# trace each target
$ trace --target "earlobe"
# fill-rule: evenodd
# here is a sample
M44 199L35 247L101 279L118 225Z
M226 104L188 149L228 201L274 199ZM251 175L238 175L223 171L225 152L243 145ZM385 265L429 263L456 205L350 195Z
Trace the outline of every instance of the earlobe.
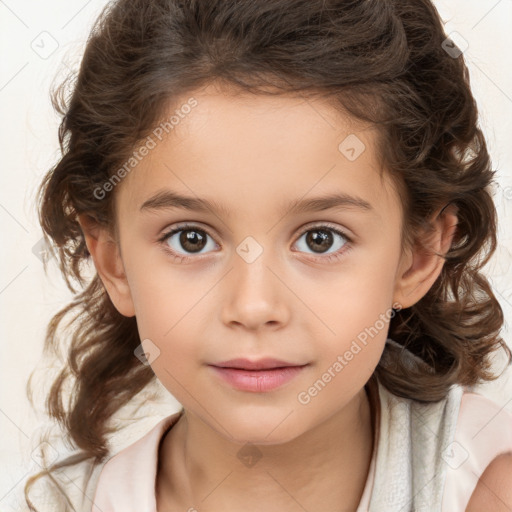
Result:
M456 231L457 221L457 206L449 204L435 214L431 223L433 230L424 234L421 243L416 243L402 260L397 277L395 288L394 301L398 302L405 308L412 306L420 300L425 295L435 282L441 273L445 261L443 257L450 249Z
M120 254L118 242L114 240L110 232L89 215L84 214L78 216L78 221L83 232L88 250L92 258L98 274L111 300L116 308L123 316L130 317L135 316L135 312L132 298L122 259Z

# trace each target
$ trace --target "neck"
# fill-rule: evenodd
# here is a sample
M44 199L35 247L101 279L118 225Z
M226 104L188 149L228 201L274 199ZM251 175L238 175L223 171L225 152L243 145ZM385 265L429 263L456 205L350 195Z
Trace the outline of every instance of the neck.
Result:
M222 509L252 511L262 510L286 512L305 510L356 510L366 482L374 444L373 383L370 383L371 403L364 388L343 409L290 442L277 445L247 445L241 453L242 446L225 438L195 415L185 412L164 438L160 448L160 462L157 480L157 502L159 511L172 509L214 511Z

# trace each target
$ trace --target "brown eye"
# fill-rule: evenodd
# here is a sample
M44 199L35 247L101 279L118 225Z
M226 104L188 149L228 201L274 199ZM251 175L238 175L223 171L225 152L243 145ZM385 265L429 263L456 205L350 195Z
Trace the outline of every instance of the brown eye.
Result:
M304 231L299 239L299 241L305 236L302 250L306 253L308 248L317 254L325 254L334 245L335 249L334 252L339 252L350 240L344 233L336 229L326 226L318 226Z
M333 237L331 233L327 230L323 230L315 229L307 232L306 237L306 243L308 247L312 248L313 251L323 253L329 249L333 242Z
M180 246L184 248L188 252L199 252L203 249L206 244L206 239L207 235L197 230L192 230L188 229L186 230L182 230L178 238Z
M216 246L212 239L211 243L208 239L211 239L210 235L202 229L192 226L179 226L165 234L160 240L170 252L178 256L182 256L186 258L188 254L199 254L209 243L214 249Z

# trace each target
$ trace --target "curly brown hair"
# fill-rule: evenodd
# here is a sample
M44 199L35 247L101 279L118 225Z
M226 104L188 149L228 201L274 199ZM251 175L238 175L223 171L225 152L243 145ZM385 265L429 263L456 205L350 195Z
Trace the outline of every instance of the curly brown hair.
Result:
M108 456L107 436L115 430L108 425L113 415L156 378L151 368L142 364L133 354L140 342L135 317L127 318L118 313L97 274L89 281L84 278L82 265L90 258L77 215L87 214L114 231L114 193L99 200L95 191L109 180L177 99L216 80L255 94L316 94L328 99L342 111L378 127L378 156L401 193L405 221L402 237L405 244L423 243L417 234L428 230L430 214L451 203L457 207L458 222L456 234L439 277L425 296L413 306L396 312L389 325L389 337L398 344L387 344L375 373L386 388L397 395L427 402L441 400L453 384L468 385L497 378L491 371L490 354L502 347L512 363L512 354L500 335L504 314L482 269L496 249L497 216L490 189L494 174L484 136L477 123L478 112L464 58L446 36L439 14L429 0L244 0L117 0L104 7L91 32L77 77L71 75L52 92L52 104L62 117L59 140L62 157L46 174L38 192L40 222L51 254L55 256L74 300L51 319L45 337L45 352L61 346L68 357L46 400L47 413L61 425L79 452L29 478L24 495L31 510L37 510L28 498L30 487L40 478L62 468L88 460L97 465ZM426 364L414 368L403 363L402 356L406 348ZM56 331L69 313L75 313L67 325L68 342ZM71 379L72 389L69 405L63 405L64 386Z

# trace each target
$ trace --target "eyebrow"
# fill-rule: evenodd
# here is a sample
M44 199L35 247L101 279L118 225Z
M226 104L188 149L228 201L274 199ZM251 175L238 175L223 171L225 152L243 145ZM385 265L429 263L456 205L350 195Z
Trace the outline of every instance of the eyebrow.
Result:
M181 195L171 190L165 189L159 191L144 202L140 208L140 211L155 211L169 209L182 209L199 212L206 212L211 211L228 216L232 213L229 210L215 201L204 198L200 198ZM320 211L337 208L344 209L355 208L365 212L375 212L371 204L362 198L344 193L334 193L314 198L306 199L298 199L293 201L282 207L281 214L287 213L299 213Z

